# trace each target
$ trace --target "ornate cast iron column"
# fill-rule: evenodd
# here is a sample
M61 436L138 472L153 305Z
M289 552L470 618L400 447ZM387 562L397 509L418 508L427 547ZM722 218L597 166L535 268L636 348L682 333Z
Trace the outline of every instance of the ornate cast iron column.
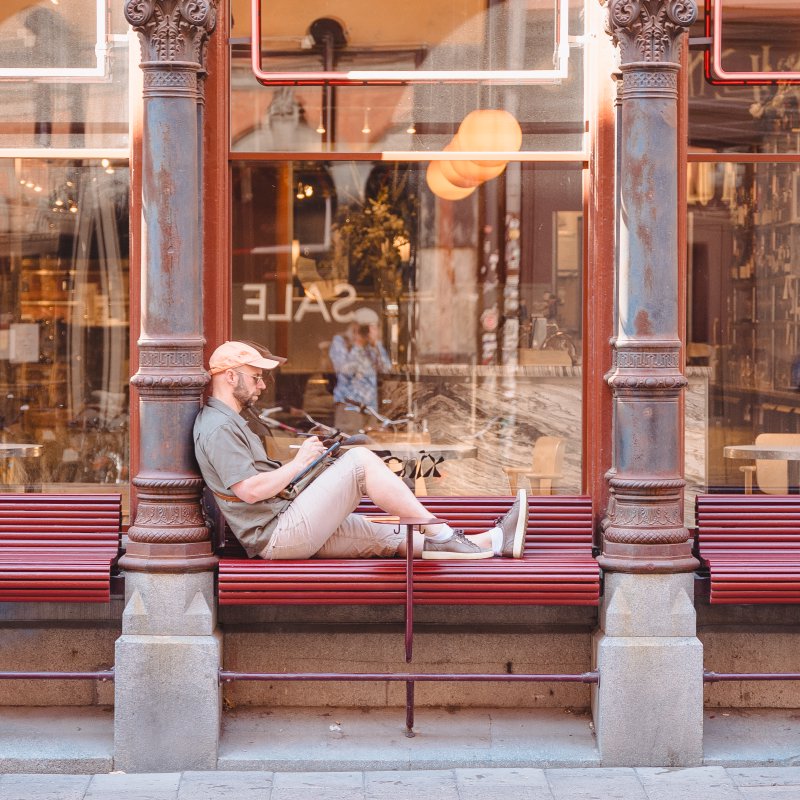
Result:
M139 368L132 381L140 396L140 469L133 482L138 491L138 507L123 565L126 570L153 572L181 572L210 570L215 562L199 503L201 480L193 457L192 428L207 378L202 361L203 345L200 192L202 96L201 82L208 39L216 24L216 0L126 0L125 17L140 37L144 86L142 181L143 229L142 302Z
M609 474L610 500L604 527L604 546L599 561L607 571L650 573L689 572L696 567L682 513L683 475L682 460L683 418L680 396L687 382L681 371L678 309L677 120L678 55L681 38L698 13L693 0L601 0L607 11L607 31L620 50L622 79L620 152L618 170L617 313L614 366L608 376L614 399L614 464Z

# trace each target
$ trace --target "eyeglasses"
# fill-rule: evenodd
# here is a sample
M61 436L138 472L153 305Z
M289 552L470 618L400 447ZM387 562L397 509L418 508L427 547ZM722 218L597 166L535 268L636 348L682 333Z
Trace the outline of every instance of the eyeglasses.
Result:
M266 386L266 382L262 374L255 375L250 373L244 372L237 370L231 370L240 375L243 375L253 379L255 385L258 385L259 382Z

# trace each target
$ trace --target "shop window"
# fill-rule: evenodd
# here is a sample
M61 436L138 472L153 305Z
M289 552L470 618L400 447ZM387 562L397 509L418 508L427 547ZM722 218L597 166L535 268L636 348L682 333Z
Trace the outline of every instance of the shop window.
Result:
M288 426L308 428L309 418L353 432L365 429L384 458L419 491L451 495L509 493L507 468L531 466L535 442L544 435L561 439L557 480L533 490L575 494L581 487L582 228L582 165L514 162L459 201L435 196L426 178L429 163L350 161L237 161L232 162L233 206L233 337L262 343L288 359L259 408ZM345 384L336 370L336 348L363 355L361 380ZM285 458L290 438L267 436L268 449ZM355 398L340 394L341 386L359 394Z
M128 218L129 170L125 162L0 159L0 424L1 430L0 491L12 491L91 487L126 492L128 477L128 382L129 375Z
M296 4L265 0L255 50L251 54L251 0L237 0L231 6L231 154L233 197L233 335L267 345L289 358L263 402L266 412L295 427L309 424L309 418L349 431L366 430L387 461L417 490L456 495L509 493L508 468L532 467L535 441L553 437L556 481L530 480L534 491L579 492L581 487L581 390L583 250L582 176L587 125L584 110L584 1L560 0L537 4L440 1L402 6L351 1ZM357 381L343 378L342 351L361 359ZM288 455L287 441L270 438L278 457Z
M755 8L727 0L706 4L706 14L716 7L721 25L714 33L720 57L708 75L740 73L740 86L729 80L707 81L704 61L711 53L701 40L708 21L701 16L690 34L698 40L690 46L688 80L689 156L687 183L688 223L688 272L686 436L687 511L696 492L788 491L788 462L737 458L727 447L756 444L760 436L791 436L800 430L800 320L798 297L800 274L800 222L797 199L800 188L800 88L795 81L777 81L765 74L778 72L787 76L800 70L800 13L795 4L764 0ZM783 475L782 484L769 486L767 475L777 472Z

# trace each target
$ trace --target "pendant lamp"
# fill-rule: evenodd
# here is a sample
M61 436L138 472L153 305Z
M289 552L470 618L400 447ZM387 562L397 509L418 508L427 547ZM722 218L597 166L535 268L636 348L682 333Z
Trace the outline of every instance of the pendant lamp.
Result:
M444 161L440 161L439 163L442 174L447 181L457 187L462 188L472 188L477 186L485 180L479 175L464 173L461 168L463 164L468 162ZM455 139L444 148L445 151L456 151L459 149Z
M448 162L451 166L453 171L464 181L471 181L480 183L498 177L505 169L507 162L503 161L491 166L485 166L486 162L468 161L463 161L453 160L452 162ZM451 142L453 150L468 150L461 145L462 144L457 133ZM458 185L455 180L449 179L454 183Z
M461 123L457 134L460 150L467 151L503 152L519 151L522 143L522 132L519 124L512 114L502 109L481 109L470 112ZM475 160L478 165L488 167L497 167L505 162L496 160Z
M436 196L446 200L460 200L465 198L475 191L475 187L463 188L455 186L446 179L443 174L441 168L441 162L437 161L431 161L426 172L426 181L430 189Z

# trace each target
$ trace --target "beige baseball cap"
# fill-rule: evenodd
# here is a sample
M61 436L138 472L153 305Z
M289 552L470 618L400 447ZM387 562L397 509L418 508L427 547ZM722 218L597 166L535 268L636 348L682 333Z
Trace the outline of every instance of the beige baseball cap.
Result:
M253 346L237 341L227 341L218 347L209 358L209 371L212 376L228 369L234 369L240 366L247 365L263 369L273 369L284 363L287 359L272 355L267 348L262 348L263 354Z

